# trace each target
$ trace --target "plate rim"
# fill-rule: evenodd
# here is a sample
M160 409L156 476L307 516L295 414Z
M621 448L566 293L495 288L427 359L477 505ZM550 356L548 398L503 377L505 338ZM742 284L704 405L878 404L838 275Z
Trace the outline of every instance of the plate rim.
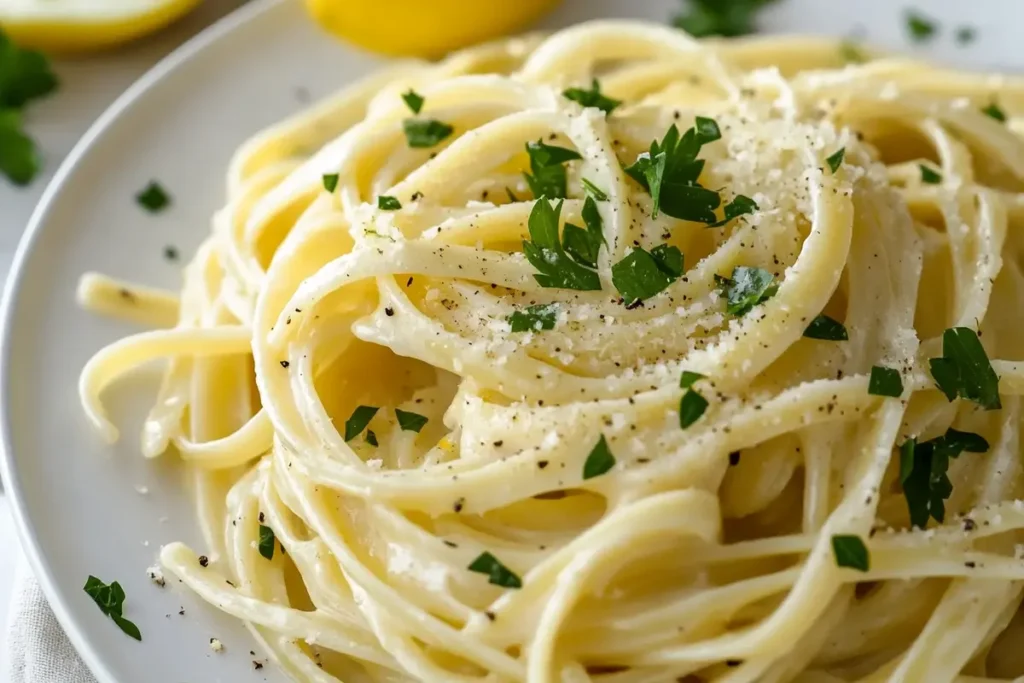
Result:
M108 667L102 652L89 646L69 606L61 599L54 576L40 544L22 492L14 453L9 405L13 397L9 379L14 334L12 322L16 303L20 298L27 261L44 229L58 196L64 189L69 177L92 149L98 140L122 115L166 77L222 38L264 15L285 5L289 0L255 0L237 8L200 31L173 50L140 76L103 111L74 145L46 187L31 214L25 230L18 243L0 302L0 479L3 483L2 493L7 499L21 549L58 623L79 656L99 683L120 683Z

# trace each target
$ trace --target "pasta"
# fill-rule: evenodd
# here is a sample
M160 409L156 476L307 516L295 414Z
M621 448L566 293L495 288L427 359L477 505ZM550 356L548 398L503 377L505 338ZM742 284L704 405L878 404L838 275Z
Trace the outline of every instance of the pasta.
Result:
M436 64L398 63L250 139L228 169L228 200L185 274L181 294L147 289L117 298L124 284L88 274L79 293L84 306L158 326L101 350L83 370L80 386L84 412L105 438L118 438L99 397L116 378L155 358L168 363L140 445L146 458L176 450L194 478L207 562L179 543L161 549L162 564L207 602L244 621L278 666L299 682L518 681L545 683L996 681L1023 675L1024 573L1020 395L1023 391L1024 142L1020 138L1024 80L960 73L892 57L847 66L833 41L768 38L703 43L669 27L599 20L545 36L530 36L470 49Z

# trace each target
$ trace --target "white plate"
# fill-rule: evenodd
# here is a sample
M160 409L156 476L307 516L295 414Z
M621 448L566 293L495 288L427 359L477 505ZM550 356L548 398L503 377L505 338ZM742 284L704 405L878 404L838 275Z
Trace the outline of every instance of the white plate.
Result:
M177 289L180 267L162 260L163 247L173 243L187 256L208 233L211 213L223 201L225 168L234 149L253 132L299 108L302 93L321 96L372 68L377 60L331 41L305 18L300 3L271 0L247 6L182 48L139 82L104 115L73 152L48 189L19 251L5 305L2 356L3 448L2 470L26 551L60 621L102 683L263 680L283 680L271 667L253 672L250 640L243 629L173 585L160 590L144 576L160 545L175 539L199 544L188 495L170 458L147 463L138 455L138 425L154 394L153 376L136 377L106 397L125 437L116 447L107 448L87 429L75 394L79 370L93 352L134 328L81 313L74 301L75 282L85 270L98 270L146 283ZM918 3L943 22L944 35L916 51L964 65L1023 67L1016 32L1024 7L1015 0L987 0L983 3L938 0ZM890 47L904 46L902 7L890 0L859 0L855 3L783 0L763 17L765 29L864 35ZM661 21L677 9L677 0L568 0L548 24L559 25L594 16L642 15ZM81 587L89 573L122 583L128 596L125 616L139 624L144 641L132 642L101 614ZM146 214L133 202L134 193L155 177L174 195L174 207L157 217ZM962 22L978 26L979 40L969 48L956 47L952 32ZM208 648L211 636L223 640L227 651L217 655Z

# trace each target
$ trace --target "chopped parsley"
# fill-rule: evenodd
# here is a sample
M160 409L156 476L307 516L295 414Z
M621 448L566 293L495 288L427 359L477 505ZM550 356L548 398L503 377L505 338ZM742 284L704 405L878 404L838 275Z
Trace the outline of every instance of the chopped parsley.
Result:
M858 535L833 535L831 540L834 558L838 567L854 569L866 573L870 567L870 561L869 552L863 540Z
M474 572L488 575L489 579L489 583L503 587L517 589L522 587L521 579L513 572L501 563L495 556L490 553L485 551L472 562L468 567L469 570Z
M727 299L726 313L739 317L743 316L757 306L774 296L778 289L778 285L770 272L758 267L736 266L733 271L731 279L716 275L716 280Z
M424 98L413 90L411 88L408 92L404 93L401 97L413 114L419 114L424 103Z
M811 339L835 341L846 341L849 339L847 330L843 324L827 315L821 314L812 320L804 332L803 336Z
M563 96L570 100L574 101L585 107L592 107L597 108L609 114L622 103L622 101L613 99L601 94L599 81L594 77L590 89L574 88L570 88L563 91Z
M921 177L921 181L926 184L938 184L942 182L942 175L925 164L919 164L919 166Z
M881 366L873 366L871 370L868 389L868 393L873 395L897 398L901 396L903 392L903 384L899 371L895 369Z
M0 171L15 185L26 185L34 178L40 167L39 155L33 140L24 133L20 110L30 101L50 94L57 88L58 82L46 57L38 51L19 48L0 30Z
M596 291L601 289L600 278L596 272L579 264L569 257L559 240L559 217L563 202L559 201L554 207L546 198L536 201L529 218L528 225L531 241L524 241L523 246L527 259L539 272L534 274L534 278L542 287L570 289L584 291Z
M706 410L709 404L707 400L691 386L683 395L680 400L679 409L679 420L681 429L686 429L702 417Z
M398 199L392 196L384 195L379 195L377 204L379 209L383 210L392 211L401 209L402 206Z
M259 526L259 536L258 549L261 556L268 560L272 560L274 554L276 542L275 535L271 527L261 524Z
M569 161L582 159L581 155L576 150L546 144L540 140L525 144L529 157L531 173L524 173L525 178L536 199L544 197L551 199L565 198L567 194L566 170L563 164Z
M548 330L555 329L558 307L556 303L531 305L524 310L517 310L505 319L511 324L511 332L515 333L520 332Z
M956 42L960 45L967 45L973 42L977 37L977 32L975 28L971 26L964 25L957 28L955 34Z
M714 212L722 202L719 193L703 187L697 182L706 162L696 158L704 145L720 139L721 133L715 120L697 116L694 126L681 136L673 123L661 142L652 141L649 151L640 154L634 164L624 169L626 173L644 187L653 199L652 218L656 218L660 210L673 218L712 224L718 220Z
M583 479L585 480L600 476L611 470L616 465L616 460L614 456L611 452L603 433L597 443L593 448L584 463L583 472Z
M141 191L136 194L136 202L151 213L157 213L163 211L170 203L170 197L157 181L150 181L150 183Z
M938 30L938 26L933 20L916 10L911 9L905 13L906 27L910 37L916 42L925 42L933 38Z
M435 146L450 136L454 131L454 126L432 119L404 119L403 128L409 147L416 148L429 148Z
M1005 113L997 103L993 102L981 110L982 113L997 121L1006 123L1007 117Z
M844 64L861 64L870 61L860 45L850 40L845 40L840 43L839 48L840 56Z
M998 387L999 379L992 366L976 332L966 327L949 328L943 334L943 356L929 360L931 372L938 387L951 402L958 397L975 402L987 410L1001 409L1001 403Z
M345 424L345 441L350 441L361 433L367 426L378 411L379 407L360 405L355 409L350 417Z
M682 371L680 379L680 388L686 389L691 387L695 382L706 377L704 374L691 371Z
M738 195L724 207L724 218L707 226L710 228L722 227L734 219L741 216L751 214L759 208L754 200L744 195Z
M336 190L339 180L339 174L335 173L336 174L323 174L322 179L323 186L326 191L332 193Z
M596 185L586 178L581 178L580 181L587 193L597 201L607 201L608 197L606 193L597 187Z
M20 186L26 185L34 178L40 167L40 159L34 143L22 130L22 120L20 112L12 109L0 109L0 171L13 183Z
M825 160L833 174L837 172L839 168L842 164L845 156L845 147L840 149Z
M420 432L428 421L428 417L412 412L403 411L396 408L395 412L400 428L404 431Z
M373 430L366 430L365 440L370 446L377 447L379 446L379 443L375 433Z
M638 302L651 298L672 284L682 274L683 256L677 247L666 245L662 245L649 252L639 247L633 249L625 258L613 265L611 271L613 284L622 296L627 306L632 306Z
M989 443L978 434L960 431L950 428L943 436L921 443L912 438L903 443L900 448L900 480L907 502L911 525L925 529L930 517L940 523L944 522L945 510L944 502L952 493L952 484L947 475L950 458L957 458L962 452L983 453L989 449Z
M689 0L687 11L674 17L672 24L695 37L719 36L732 37L754 33L756 29L755 20L756 13L775 0Z
M600 248L605 242L603 234L603 222L595 200L589 195L586 199L581 213L587 230L568 222L564 225L562 238L565 251L579 264L592 268L596 268Z
M108 585L96 577L90 574L84 586L84 590L94 601L103 613L111 618L124 633L141 642L141 633L135 624L122 616L125 594L119 583L115 581Z

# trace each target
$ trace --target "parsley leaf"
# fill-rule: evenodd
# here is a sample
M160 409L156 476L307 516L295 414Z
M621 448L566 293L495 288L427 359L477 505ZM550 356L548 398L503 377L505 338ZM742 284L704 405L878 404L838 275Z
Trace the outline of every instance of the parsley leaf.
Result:
M322 179L323 186L326 191L332 193L336 190L339 180L339 174L323 174Z
M680 379L680 388L688 389L697 381L706 377L704 374L691 371L682 371Z
M365 442L374 447L380 446L375 433L373 430L366 430Z
M415 91L411 89L402 95L403 100L411 111L415 114L419 114L425 101L422 96L415 92Z
M868 58L861 46L854 42L849 40L845 40L840 43L839 50L841 58L845 64L859 64L867 62Z
M928 166L923 164L919 164L922 182L928 184L938 184L942 182L942 175Z
M919 12L915 10L908 10L905 15L907 29L911 38L917 42L924 42L929 40L934 37L938 29L937 24L932 20Z
M521 588L522 584L521 579L513 572L502 564L495 556L490 553L485 551L472 562L467 568L471 571L484 574L489 575L489 583L508 588Z
M532 175L528 173L524 173L525 178L536 199L544 197L551 199L565 198L567 194L566 185L566 170L563 164L569 161L581 159L581 155L574 150L556 146L548 145L540 140L526 144L526 149L529 156Z
M714 228L723 226L739 216L751 214L759 208L754 200L744 195L738 195L724 207L724 218L706 227Z
M871 370L869 381L868 394L873 395L897 398L901 396L903 392L903 384L899 371L895 369L881 366L873 366Z
M941 523L944 521L945 510L944 501L950 497L953 488L947 474L950 458L957 458L962 452L981 453L988 451L989 443L978 434L960 431L950 428L944 435L920 444L914 439L909 439L900 446L900 480L908 506L911 525L924 529L930 517Z
M22 132L20 112L10 109L0 109L0 171L12 182L20 186L28 184L35 176L39 169L40 162L34 141Z
M420 432L423 427L428 421L428 417L412 412L403 411L396 408L395 413L401 429L404 431Z
M633 249L627 256L612 266L612 282L623 298L627 306L633 305L637 302L651 298L672 284L682 272L682 255L676 247L661 245L658 256L639 247Z
M165 209L170 203L170 197L158 182L151 181L146 187L136 195L136 201L148 211L151 213L156 213Z
M563 96L570 100L575 101L584 107L592 107L597 108L609 114L623 102L605 96L601 93L599 82L596 78L593 78L590 90L586 90L579 88L570 88L563 91Z
M833 174L837 172L839 168L842 164L845 156L845 147L840 149L826 159L826 161Z
M624 168L625 172L647 190L653 199L652 218L656 218L660 210L674 218L712 224L718 220L714 212L722 202L719 193L700 186L698 180L706 162L697 158L703 146L722 138L717 124L714 120L697 116L694 126L681 136L673 123L661 142L652 141L649 151L641 154L631 166Z
M607 194L586 178L581 178L580 181L584 187L585 191L597 201L607 201L608 197Z
M555 328L558 310L558 305L553 303L528 306L525 310L517 310L505 319L511 324L511 332L515 333L520 332L548 330Z
M981 110L982 113L997 121L1006 123L1007 117L1004 111L999 107L997 103L993 102Z
M345 424L345 441L350 441L361 433L367 426L379 409L378 407L360 405L355 409L350 417Z
M123 605L126 595L117 580L108 585L96 577L90 574L84 586L84 590L95 602L103 614L109 616L122 631L136 640L141 641L141 634L136 624L122 617Z
M754 19L757 12L775 0L690 0L688 4L688 12L676 16L673 20L673 25L684 30L694 37L720 36L731 37L740 36L752 33L756 30Z
M5 108L19 109L31 100L48 95L57 88L58 80L50 68L48 59L38 51L19 48L0 30L0 109Z
M836 320L826 315L822 314L813 319L804 332L803 336L811 339L837 341L846 341L849 339L847 330L843 324Z
M272 529L264 524L259 524L259 536L258 549L261 556L268 560L272 560L274 554L276 543L275 535Z
M429 148L438 144L450 136L454 131L454 126L432 119L404 119L403 128L409 147L416 148Z
M691 387L681 397L679 408L679 417L681 429L686 429L700 419L706 410L709 404L707 400L699 393Z
M392 196L380 195L378 198L378 208L382 210L392 211L401 209L402 206L398 199Z
M949 328L943 334L943 357L929 360L932 374L940 390L952 401L958 396L977 403L987 410L1001 409L1001 403L998 387L999 380L975 331L965 327Z
M603 234L603 222L595 200L588 196L585 201L581 214L587 227L585 231L580 227L570 223L566 223L563 230L563 245L565 250L577 263L592 268L596 268L600 247L605 242Z
M869 551L863 541L858 535L833 535L831 540L834 557L838 567L849 568L864 572L868 572L870 565Z
M740 317L751 311L754 307L770 299L778 291L778 285L774 280L771 273L758 267L736 266L733 271L731 279L716 275L715 277L727 299L726 313Z
M612 453L603 434L602 434L597 444L595 445L585 461L583 469L583 479L585 480L600 476L606 473L612 469L616 463L616 459Z
M523 246L527 259L539 272L534 274L534 278L542 287L571 289L583 291L597 291L601 289L600 278L596 272L578 264L567 255L559 241L559 217L562 206L562 200L553 206L545 199L536 200L528 221L529 230L532 241L524 241Z

